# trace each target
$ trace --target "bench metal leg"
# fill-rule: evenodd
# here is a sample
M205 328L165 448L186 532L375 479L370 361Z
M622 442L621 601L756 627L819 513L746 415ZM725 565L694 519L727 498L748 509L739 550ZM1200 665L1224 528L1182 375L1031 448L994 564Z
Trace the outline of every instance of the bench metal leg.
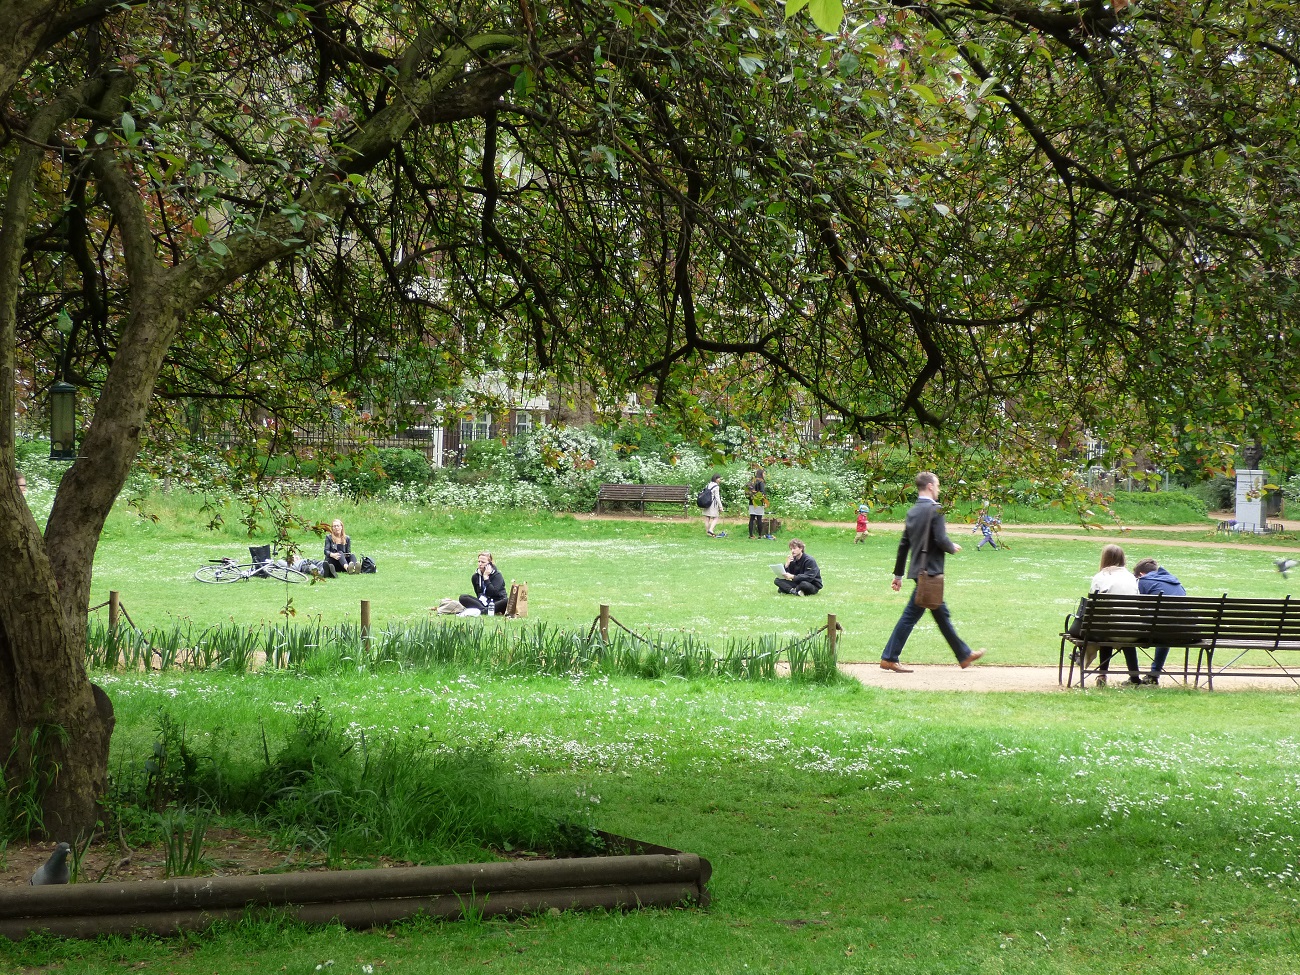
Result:
M1213 691L1213 648L1206 649L1202 648L1198 653L1198 660L1196 669L1194 687L1199 688L1200 684L1202 662L1205 662L1205 671L1208 689Z

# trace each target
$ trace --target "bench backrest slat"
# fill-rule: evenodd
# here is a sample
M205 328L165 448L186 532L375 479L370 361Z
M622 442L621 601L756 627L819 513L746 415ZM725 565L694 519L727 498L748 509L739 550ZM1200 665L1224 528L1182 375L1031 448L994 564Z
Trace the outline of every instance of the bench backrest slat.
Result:
M1283 599L1221 597L1123 596L1094 592L1082 604L1076 639L1084 642L1118 646L1179 645L1230 646L1236 644L1248 647L1275 648L1300 644L1300 603L1292 602L1289 595Z

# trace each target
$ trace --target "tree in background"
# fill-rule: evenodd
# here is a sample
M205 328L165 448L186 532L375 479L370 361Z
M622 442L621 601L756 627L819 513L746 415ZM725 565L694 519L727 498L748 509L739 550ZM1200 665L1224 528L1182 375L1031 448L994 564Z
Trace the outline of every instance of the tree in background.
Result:
M93 823L105 780L111 709L81 664L92 563L101 528L144 439L181 429L193 402L255 436L254 414L287 432L300 417L365 399L379 410L492 365L615 397L648 388L661 403L686 396L703 376L777 415L798 395L839 416L848 431L939 429L957 444L995 440L1027 459L1052 457L1044 445L1087 425L1112 441L1294 436L1298 65L1296 14L1284 3L1118 4L992 0L864 5L825 36L758 3L626 5L615 0L425 2L10 0L0 12L4 214L0 230L0 390L0 544L11 583L0 591L0 741L40 746L46 830L66 836ZM39 386L68 378L95 407L43 531L15 488L13 419L19 378ZM834 28L830 0L817 0L818 23Z

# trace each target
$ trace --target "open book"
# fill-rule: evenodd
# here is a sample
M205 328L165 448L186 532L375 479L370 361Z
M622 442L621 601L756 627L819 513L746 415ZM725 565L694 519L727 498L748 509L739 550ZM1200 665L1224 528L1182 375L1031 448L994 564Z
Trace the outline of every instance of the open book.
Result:
M780 562L775 564L770 564L769 567L774 574L775 577L784 577L787 572L786 566Z

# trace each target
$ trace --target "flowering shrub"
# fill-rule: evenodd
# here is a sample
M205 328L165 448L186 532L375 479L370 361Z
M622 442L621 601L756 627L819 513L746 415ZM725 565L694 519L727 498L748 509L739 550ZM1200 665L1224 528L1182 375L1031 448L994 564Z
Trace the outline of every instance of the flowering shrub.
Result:
M529 433L518 445L518 461L521 476L538 484L550 484L575 483L591 477L604 459L615 463L612 448L599 439L595 434L583 429L542 426Z
M485 482L470 484L457 483L448 479L439 479L427 484L393 484L379 494L379 498L411 506L424 506L489 511L517 508L544 510L555 510L548 492L542 487L525 481Z
M592 511L601 483L686 484L692 497L717 473L723 475L722 496L728 516L744 515L748 500L745 489L757 464L767 467L768 509L776 516L849 518L861 497L866 476L832 450L808 457L801 466L770 462L768 450L799 454L797 440L785 445L776 435L763 440L737 426L724 428L720 441L741 451L722 464L709 449L694 443L650 441L644 451L625 441L621 457L613 440L586 429L541 427L514 441L475 441L467 446L465 466L429 470L422 454L404 449L384 449L329 463L318 459L274 458L267 464L261 490L272 495L373 496L407 506L493 511L506 509ZM144 462L133 472L127 494L140 495L169 484L200 485L209 500L226 503L244 495L248 486L220 452L172 452L163 460ZM19 454L29 482L29 503L48 511L62 466L48 463L48 444L26 444Z
M806 517L815 513L848 518L863 496L865 477L859 472L847 468L830 454L814 467L773 467L768 470L769 506L773 512Z
M713 468L709 465L703 451L691 445L677 444L670 449L667 461L655 455L635 454L625 462L626 480L631 483L660 484L688 484L701 487L711 476Z

